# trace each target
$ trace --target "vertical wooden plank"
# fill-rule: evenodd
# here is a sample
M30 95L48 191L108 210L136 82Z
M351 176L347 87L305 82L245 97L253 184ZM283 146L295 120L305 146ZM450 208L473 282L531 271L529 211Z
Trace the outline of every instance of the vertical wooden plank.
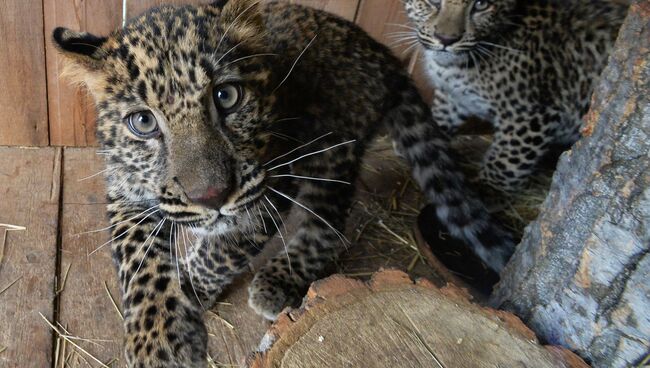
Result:
M411 31L405 26L410 26L401 0L361 0L357 17L356 22L374 38L378 41L383 43L391 48L397 57L403 60L408 61L414 48L409 48L410 44L405 41L397 41L403 34L396 35L395 32L404 32Z
M77 342L97 358L105 362L115 359L119 360L118 366L124 366L122 351L122 321L106 291L105 283L113 294L118 305L122 305L117 284L117 278L111 257L109 243L92 255L90 253L109 240L108 231L79 234L108 226L106 218L105 189L103 174L84 180L79 180L105 169L103 156L96 155L93 148L66 148L64 155L63 193L61 219L61 232L62 236L60 278L66 278L65 287L59 296L59 323L67 328L72 335L88 339L100 339L99 345Z
M43 35L43 9L41 0L2 0L0 6L0 82L0 145L48 146L48 121L45 58Z
M0 352L0 367L47 367L51 366L52 332L38 313L53 321L55 282L60 183L60 149L50 148L33 149L0 147ZM21 226L26 230L18 231L6 231L6 224Z
M121 2L100 0L77 0L73 1L43 0L47 61L48 102L50 125L50 144L55 145L85 146L95 144L95 110L91 99L83 88L70 85L69 82L60 78L63 65L62 58L57 52L51 38L52 30L60 25L76 30L86 31L98 34L107 34L120 24L121 14Z

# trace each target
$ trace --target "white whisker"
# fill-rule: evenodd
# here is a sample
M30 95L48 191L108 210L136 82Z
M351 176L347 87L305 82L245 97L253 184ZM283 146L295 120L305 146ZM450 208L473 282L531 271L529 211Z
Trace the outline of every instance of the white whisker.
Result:
M108 167L96 173L91 175L77 180L79 182L87 180L95 177L107 172L112 172L118 170L118 167Z
M268 234L267 228L265 222L260 206L258 204L257 208L259 212L260 217L263 225L263 227L265 234Z
M129 281L129 285L136 276L139 271L151 248L155 241L155 238L163 227L167 217L165 217L157 224L138 250L135 256L137 256L140 252L146 245L147 241L151 238L151 242L147 248L136 270ZM150 237L152 237L153 234L153 238ZM154 233L155 230L155 235Z
M218 51L221 45L227 34L243 14L244 14L249 10L255 6L259 4L260 1L257 1L253 3L239 14L226 29L219 42L215 50L217 50Z
M132 220L157 207L160 205L156 205L147 209L132 217L125 220L123 220L112 225L107 227L95 230L82 232L81 233L73 234L73 236L77 236L82 235L99 232L105 231L113 228L121 224Z
M325 224L332 230L335 232L335 233L344 244L345 245L349 242L347 238L339 231L333 227L330 223L321 216L317 214L312 210L306 206L299 202L293 198L273 188L267 186L267 188L279 195L294 203L310 213L316 217Z
M272 92L274 92L281 87L284 83L289 77L300 59L307 50L311 45L317 37L317 33L309 42L299 55L297 57L286 76L284 78L280 83Z
M270 53L260 53L256 54L246 56L242 57L241 57L219 67L219 69L224 68L233 64L237 62L256 57L265 56L278 56L278 54Z
M285 234L288 234L288 232L284 221L280 214L280 213L276 207L265 194L264 197L274 210L281 222L284 230Z
M273 159L263 164L263 166L266 166L272 162L273 162L279 159L287 156L300 149L308 146L318 141L319 140L332 134L334 132L329 132L314 139L286 153L276 157Z
M193 281L193 277L191 268L189 264L188 254L187 239L186 229L183 227L181 227L184 247L185 251L185 264L188 271L190 283L190 285L197 300L199 304L204 311L207 310L203 304L202 303L196 291Z
M269 215L274 225L275 226L280 237L282 242L287 256L290 273L292 273L291 266L291 264L288 252L288 248L285 241L284 237L272 214L270 212L268 208L265 204L262 204Z
M177 230L175 235L174 238L174 247L176 262L177 275L178 279L179 287L181 287L182 289L181 277L179 259L179 253L178 241L179 231Z
M88 255L89 257L98 251L103 247L108 244L118 239L122 236L126 234L145 220L152 215L160 211L160 209L158 209L153 212L150 213L138 222L120 234L116 236L108 241L104 243L90 253Z
M339 180L333 179L320 178L316 177L303 176L288 174L282 174L280 175L270 175L269 177L275 178L286 177L309 180L318 181L330 182L351 185L351 183L346 181Z
M269 169L266 171L272 171L281 167L289 165L306 157L312 156L318 154L323 153L338 147L356 142L356 138L355 140L352 140L337 144L324 149L309 153L301 156L288 162L281 164L280 164Z

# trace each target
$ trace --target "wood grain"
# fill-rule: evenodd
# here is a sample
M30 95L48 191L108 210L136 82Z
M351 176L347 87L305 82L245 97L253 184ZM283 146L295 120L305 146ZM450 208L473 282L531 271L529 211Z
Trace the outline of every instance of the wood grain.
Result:
M404 32L410 30L404 27L407 23L407 18L401 0L361 0L357 17L356 23L369 33L376 40L389 46L398 57L407 63L410 58L412 50L402 42L397 41L400 37L395 36L393 32Z
M40 0L5 0L0 2L0 56L0 125L0 145L48 146L48 122L45 57L43 34L43 8Z
M534 334L515 315L478 306L469 302L462 291L452 286L439 289L425 279L413 283L406 274L395 270L377 272L368 283L336 275L316 282L309 289L304 307L294 311L282 313L267 335L269 342L276 341L263 354L259 354L248 363L250 368L332 368L355 367L456 367L460 368L525 366L542 368L561 367L587 368L586 364L567 350L555 348L549 349L539 344Z
M63 65L63 60L54 47L51 37L53 29L59 26L63 26L80 31L85 31L96 34L107 34L121 23L121 7L116 5L117 1L94 0L76 1L43 0L44 14L44 31L46 39L48 95L50 145L86 146L95 144L95 123L96 115L92 100L83 88L71 85L65 80L60 78Z
M51 366L52 332L39 314L53 321L57 242L60 168L60 149L50 148L29 149L0 147L0 223L25 227L23 231L6 231L6 226L0 224L0 352L0 367L14 367L39 368Z
M99 346L81 341L77 342L103 362L118 358L119 366L125 365L121 351L122 341L122 321L106 291L105 283L119 305L121 300L117 285L117 278L111 257L111 248L109 243L90 256L90 253L109 240L108 230L84 234L79 234L108 226L106 218L105 191L104 179L102 175L84 180L80 180L104 169L104 162L102 156L96 155L93 148L66 148L64 154L63 192L61 226L61 264L59 278L65 279L65 287L59 297L59 321L72 335L88 339L102 339Z

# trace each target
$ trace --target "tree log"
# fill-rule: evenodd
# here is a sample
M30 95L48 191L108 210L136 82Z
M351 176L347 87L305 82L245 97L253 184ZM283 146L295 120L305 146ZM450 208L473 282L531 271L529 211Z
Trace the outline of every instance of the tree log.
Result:
M584 361L566 349L540 345L532 332L516 317L509 313L482 307L469 302L464 291L452 286L440 289L424 279L414 283L404 272L388 270L376 273L368 283L336 275L314 283L311 287L302 308L281 314L263 341L260 352L249 359L248 368L332 368L355 367L431 367L479 368L484 367L586 368Z
M521 244L505 270L493 296L493 304L514 312L546 342L564 346L576 352L596 367L624 367L637 364L647 355L650 343L650 182L650 1L644 0L633 5L620 33L617 45L593 98L591 111L586 118L585 135L571 150L562 156L548 197L542 207L541 216L527 228Z

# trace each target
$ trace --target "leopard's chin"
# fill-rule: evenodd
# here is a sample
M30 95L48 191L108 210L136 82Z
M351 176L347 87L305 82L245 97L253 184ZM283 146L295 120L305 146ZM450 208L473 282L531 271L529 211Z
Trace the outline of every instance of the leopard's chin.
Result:
M248 233L257 227L256 218L239 215L240 216L228 216L219 214L209 219L206 219L200 223L195 224L191 226L192 230L196 235L201 236L214 237L234 235L244 233Z
M464 65L468 62L469 54L466 50L449 50L441 49L425 48L425 52L430 59L433 60L438 64L442 66Z

